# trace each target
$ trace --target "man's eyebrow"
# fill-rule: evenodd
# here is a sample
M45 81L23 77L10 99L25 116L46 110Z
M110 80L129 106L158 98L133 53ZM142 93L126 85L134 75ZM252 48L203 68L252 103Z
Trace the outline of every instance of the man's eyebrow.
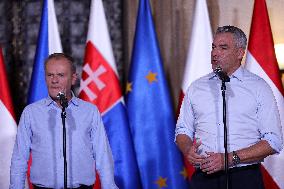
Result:
M224 47L228 47L228 45L226 44L221 44L218 46Z

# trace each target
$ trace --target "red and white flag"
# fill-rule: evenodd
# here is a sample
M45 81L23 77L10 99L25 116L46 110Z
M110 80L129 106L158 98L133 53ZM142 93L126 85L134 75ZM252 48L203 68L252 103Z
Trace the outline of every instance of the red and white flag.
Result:
M8 82L6 73L5 69L4 60L2 53L2 49L0 46L0 188L9 188L10 178L10 167L13 148L15 140L16 133L17 127L15 120L15 118L11 97L9 90Z
M196 0L195 14L194 12L192 31L189 44L187 58L184 75L182 86L182 91L184 95L187 89L193 81L211 72L212 71L211 66L211 52L212 36L212 32L209 17L206 0Z
M273 39L266 5L265 0L255 0L249 41L248 45L248 49L245 66L247 69L263 78L270 86L274 94L277 103L281 121L282 129L282 133L284 133L284 92L280 77L279 69L275 55ZM284 151L282 150L280 154L271 156L265 159L262 168L265 186L265 188L270 189L284 188Z
M191 34L188 52L185 68L183 80L182 87L179 100L179 106L178 110L180 109L181 103L183 99L187 89L193 81L211 72L212 71L211 66L211 54L212 34L207 5L206 0L197 0L196 3L195 11L193 19L192 33ZM190 179L194 171L194 167L187 162L186 163L187 171Z

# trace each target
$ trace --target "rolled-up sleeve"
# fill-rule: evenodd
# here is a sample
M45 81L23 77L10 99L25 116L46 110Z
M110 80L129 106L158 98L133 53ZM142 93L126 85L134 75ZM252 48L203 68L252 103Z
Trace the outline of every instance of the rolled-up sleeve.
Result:
M182 134L184 134L188 136L193 140L194 136L194 116L192 106L190 102L190 97L189 90L188 90L184 98L180 109L180 113L177 122L175 132L175 142L176 140L177 135Z
M258 95L258 103L257 116L259 123L259 131L261 135L261 139L267 141L274 150L278 153L283 149L283 141L281 123L280 119L279 112L275 98L270 87L265 83L262 87ZM283 107L283 104L279 104L282 105Z

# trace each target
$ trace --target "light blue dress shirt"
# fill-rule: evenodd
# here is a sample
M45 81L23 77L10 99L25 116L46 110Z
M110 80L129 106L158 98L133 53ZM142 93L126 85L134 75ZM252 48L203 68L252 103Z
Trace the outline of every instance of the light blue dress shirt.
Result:
M266 140L276 152L280 152L283 146L279 113L273 93L269 86L263 79L240 66L230 77L230 82L226 84L227 119L228 137L228 152L230 152L251 146L262 140ZM213 72L203 77L202 77L191 84L187 91L182 104L176 127L176 136L179 134L187 134L192 140L197 139L202 143L199 149L199 153L205 155L205 152L219 152L224 153L224 138L223 115L223 105L221 87L221 82ZM246 165L242 163L240 166Z
M63 188L64 184L63 140L62 128L61 109L50 97L41 100L27 106L22 113L20 120L11 163L11 178L10 189L23 189L24 187L27 169L27 163L31 150L32 156L32 162L30 174L30 179L33 184L50 188ZM73 97L69 102L66 112L66 129L67 177L67 182L68 188L77 187L81 184L88 185L94 184L95 180L95 169L99 172L101 184L103 189L112 189L117 188L114 182L113 163L112 154L101 117L96 106L75 97Z

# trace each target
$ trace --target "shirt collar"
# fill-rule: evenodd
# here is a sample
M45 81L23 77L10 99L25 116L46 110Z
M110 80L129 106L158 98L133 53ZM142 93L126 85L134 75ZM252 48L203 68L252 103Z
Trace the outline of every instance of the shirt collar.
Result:
M230 76L229 75L230 79L234 78L240 81L242 81L244 76L244 69L242 65ZM209 75L209 80L213 79L217 79L219 77L213 72L212 71Z
M72 97L70 101L68 103L69 106L71 103L76 106L79 106L79 100L72 91ZM48 94L48 96L45 101L45 105L48 106L52 104L56 104L56 103Z
M242 65L229 77L231 78L235 78L239 80L239 81L243 81L244 73L244 69Z

